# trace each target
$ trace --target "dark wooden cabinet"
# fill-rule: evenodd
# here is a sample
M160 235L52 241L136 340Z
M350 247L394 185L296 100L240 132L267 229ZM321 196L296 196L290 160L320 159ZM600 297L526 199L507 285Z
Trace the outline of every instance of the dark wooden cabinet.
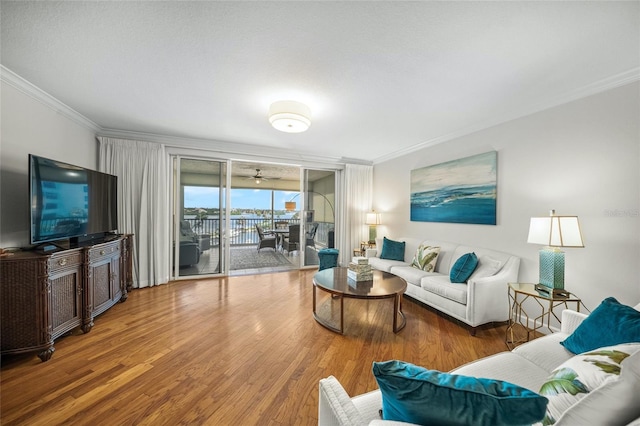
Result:
M61 251L52 254L24 251L2 258L0 262L0 325L1 353L37 352L42 361L50 359L54 351L54 339L80 326L86 334L93 326L93 319L120 301L127 300L127 289L131 287L131 235L126 235L104 243Z
M83 267L83 254L81 249L75 249L53 254L48 261L48 272L44 277L48 288L46 302L47 319L51 329L51 335L44 339L51 343L50 352L40 355L48 360L53 352L53 342L56 338L80 325L82 320ZM45 325L48 330L49 325Z
M116 241L103 244L96 245L90 248L86 252L86 291L84 300L85 304L85 313L83 321L83 331L88 333L93 325L93 318L111 307L116 303L122 299L127 290L126 285L120 274L121 264L122 241Z

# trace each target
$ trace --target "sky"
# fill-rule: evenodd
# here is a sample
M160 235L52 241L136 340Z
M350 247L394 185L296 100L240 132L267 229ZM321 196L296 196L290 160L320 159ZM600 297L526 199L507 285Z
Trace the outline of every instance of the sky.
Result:
M261 189L231 189L231 208L246 209L252 208L263 209L271 209L271 190ZM219 189L211 187L203 187L185 186L185 203L184 207L189 208L199 207L206 208L218 207ZM291 200L297 192L289 191L274 191L274 210L283 210L285 201Z

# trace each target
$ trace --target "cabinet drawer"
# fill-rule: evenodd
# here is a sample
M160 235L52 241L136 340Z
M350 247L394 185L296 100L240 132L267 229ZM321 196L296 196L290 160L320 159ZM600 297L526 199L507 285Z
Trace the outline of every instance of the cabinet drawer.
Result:
M48 261L49 265L50 273L55 273L60 270L74 267L78 265L82 264L82 252L79 250L70 251L68 250L60 254L55 254L50 257Z
M105 244L98 246L93 247L88 251L89 259L90 263L102 260L103 259L112 258L116 255L120 255L121 247L120 241L116 241L116 242Z

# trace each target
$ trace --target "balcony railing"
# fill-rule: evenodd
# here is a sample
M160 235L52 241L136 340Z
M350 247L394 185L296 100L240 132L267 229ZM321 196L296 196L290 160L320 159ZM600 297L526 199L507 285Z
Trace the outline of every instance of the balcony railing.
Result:
M286 219L286 220L266 218L256 218L244 219L230 219L230 245L258 245L259 239L256 229L256 225L261 227L266 230L275 228L275 222L287 222L286 226L300 223L300 219ZM207 218L205 219L185 219L190 225L193 231L198 234L211 235L211 244L215 246L220 246L219 225L219 219L215 218ZM320 246L328 246L329 240L329 231L334 230L334 224L326 222L318 222L318 228L316 232L315 239L316 244Z
M286 226L300 223L300 219L279 219L263 218L237 219L230 219L230 243L232 246L243 245L256 245L259 241L258 235L256 229L256 225L260 226L264 229L275 229L275 222L286 222ZM198 219L192 218L185 219L190 224L191 228L195 233L207 235L211 236L211 245L216 246L220 246L219 231L219 219L215 218ZM56 218L58 219L42 220L40 233L44 235L58 233L74 233L69 229L62 229L63 225L68 227L70 222L77 227L81 226L78 222L77 218ZM318 227L315 237L315 241L317 245L327 247L329 243L329 232L334 229L334 224L327 222L318 222Z

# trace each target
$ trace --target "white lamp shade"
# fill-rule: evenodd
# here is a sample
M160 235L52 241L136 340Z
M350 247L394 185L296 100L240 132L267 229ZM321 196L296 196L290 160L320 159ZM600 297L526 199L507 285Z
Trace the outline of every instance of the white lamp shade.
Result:
M577 216L551 216L547 217L531 217L528 239L528 243L539 244L552 247L584 247L580 227Z
M373 212L366 214L365 223L365 224L370 225L377 225L381 224L380 217L381 216L377 213Z
M292 133L297 133L306 131L311 124L311 113L309 108L305 105L301 103L293 101L280 101L272 103L269 110L269 121L275 129L285 132Z

